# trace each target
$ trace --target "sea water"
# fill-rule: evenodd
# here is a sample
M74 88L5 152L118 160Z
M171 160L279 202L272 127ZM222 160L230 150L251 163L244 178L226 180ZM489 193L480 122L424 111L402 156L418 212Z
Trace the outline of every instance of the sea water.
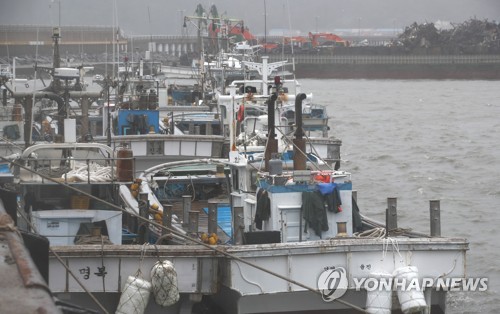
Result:
M305 79L301 81L303 92L312 92L314 101L328 106L331 128L334 135L342 140L341 153L342 164L340 169L352 172L353 189L358 191L358 203L363 214L384 222L388 197L397 197L398 226L429 234L429 200L440 200L441 212L441 234L447 237L466 237L470 243L470 249L467 253L467 276L472 277L489 277L487 292L453 292L448 294L447 309L449 313L497 313L500 302L500 241L498 228L500 224L500 81L418 80L321 80Z

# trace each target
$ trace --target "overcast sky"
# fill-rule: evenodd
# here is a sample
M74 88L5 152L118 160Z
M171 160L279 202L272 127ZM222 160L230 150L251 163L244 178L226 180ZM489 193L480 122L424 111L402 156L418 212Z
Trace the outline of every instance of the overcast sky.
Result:
M116 3L118 24L129 35L159 35L163 34L176 35L180 34L182 26L181 15L193 15L197 5L201 3L207 11L212 4L216 5L220 14L226 13L226 17L243 19L251 32L257 35L263 35L266 23L268 33L274 29L294 29L306 33L310 31L330 31L343 28L402 28L414 22L420 23L441 20L459 23L472 18L500 21L500 0L222 0L216 1L178 0L0 0L0 24L58 25L59 21L59 6L61 14L61 25L113 25L113 3ZM189 27L190 33L194 35L194 27ZM268 12L265 20L264 8Z

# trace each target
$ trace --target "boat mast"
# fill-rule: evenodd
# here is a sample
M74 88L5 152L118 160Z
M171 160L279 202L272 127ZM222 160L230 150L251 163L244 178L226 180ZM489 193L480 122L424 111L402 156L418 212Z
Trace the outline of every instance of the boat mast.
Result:
M53 61L53 70L52 68L53 80L51 86L52 91L57 94L61 88L61 83L59 77L54 75L55 69L60 68L60 58L59 43L59 39L61 38L60 34L61 30L60 27L53 27L53 35L52 37L54 42ZM66 117L66 102L57 102L58 106L57 122L58 128L58 134L64 134L64 120Z

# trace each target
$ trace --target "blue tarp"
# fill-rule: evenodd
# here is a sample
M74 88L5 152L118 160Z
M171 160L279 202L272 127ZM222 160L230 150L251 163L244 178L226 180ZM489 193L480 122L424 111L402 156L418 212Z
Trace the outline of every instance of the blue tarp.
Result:
M232 227L231 220L232 222L231 214L231 210L229 206L219 206L217 209L217 221L219 228L220 228L230 237L232 237ZM208 214L208 208L203 208L204 212Z
M9 166L9 164L0 164L0 173L4 173L9 174L11 173Z

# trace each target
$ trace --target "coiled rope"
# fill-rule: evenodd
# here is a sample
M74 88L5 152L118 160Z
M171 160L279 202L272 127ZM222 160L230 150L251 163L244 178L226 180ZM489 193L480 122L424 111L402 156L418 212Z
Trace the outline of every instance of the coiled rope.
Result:
M75 169L71 170L64 175L69 181L77 181L75 182L81 181L83 182L89 180L93 182L105 182L113 180L112 173L116 173L116 170L112 171L112 166L102 166L96 163L91 163L89 164L79 164Z

